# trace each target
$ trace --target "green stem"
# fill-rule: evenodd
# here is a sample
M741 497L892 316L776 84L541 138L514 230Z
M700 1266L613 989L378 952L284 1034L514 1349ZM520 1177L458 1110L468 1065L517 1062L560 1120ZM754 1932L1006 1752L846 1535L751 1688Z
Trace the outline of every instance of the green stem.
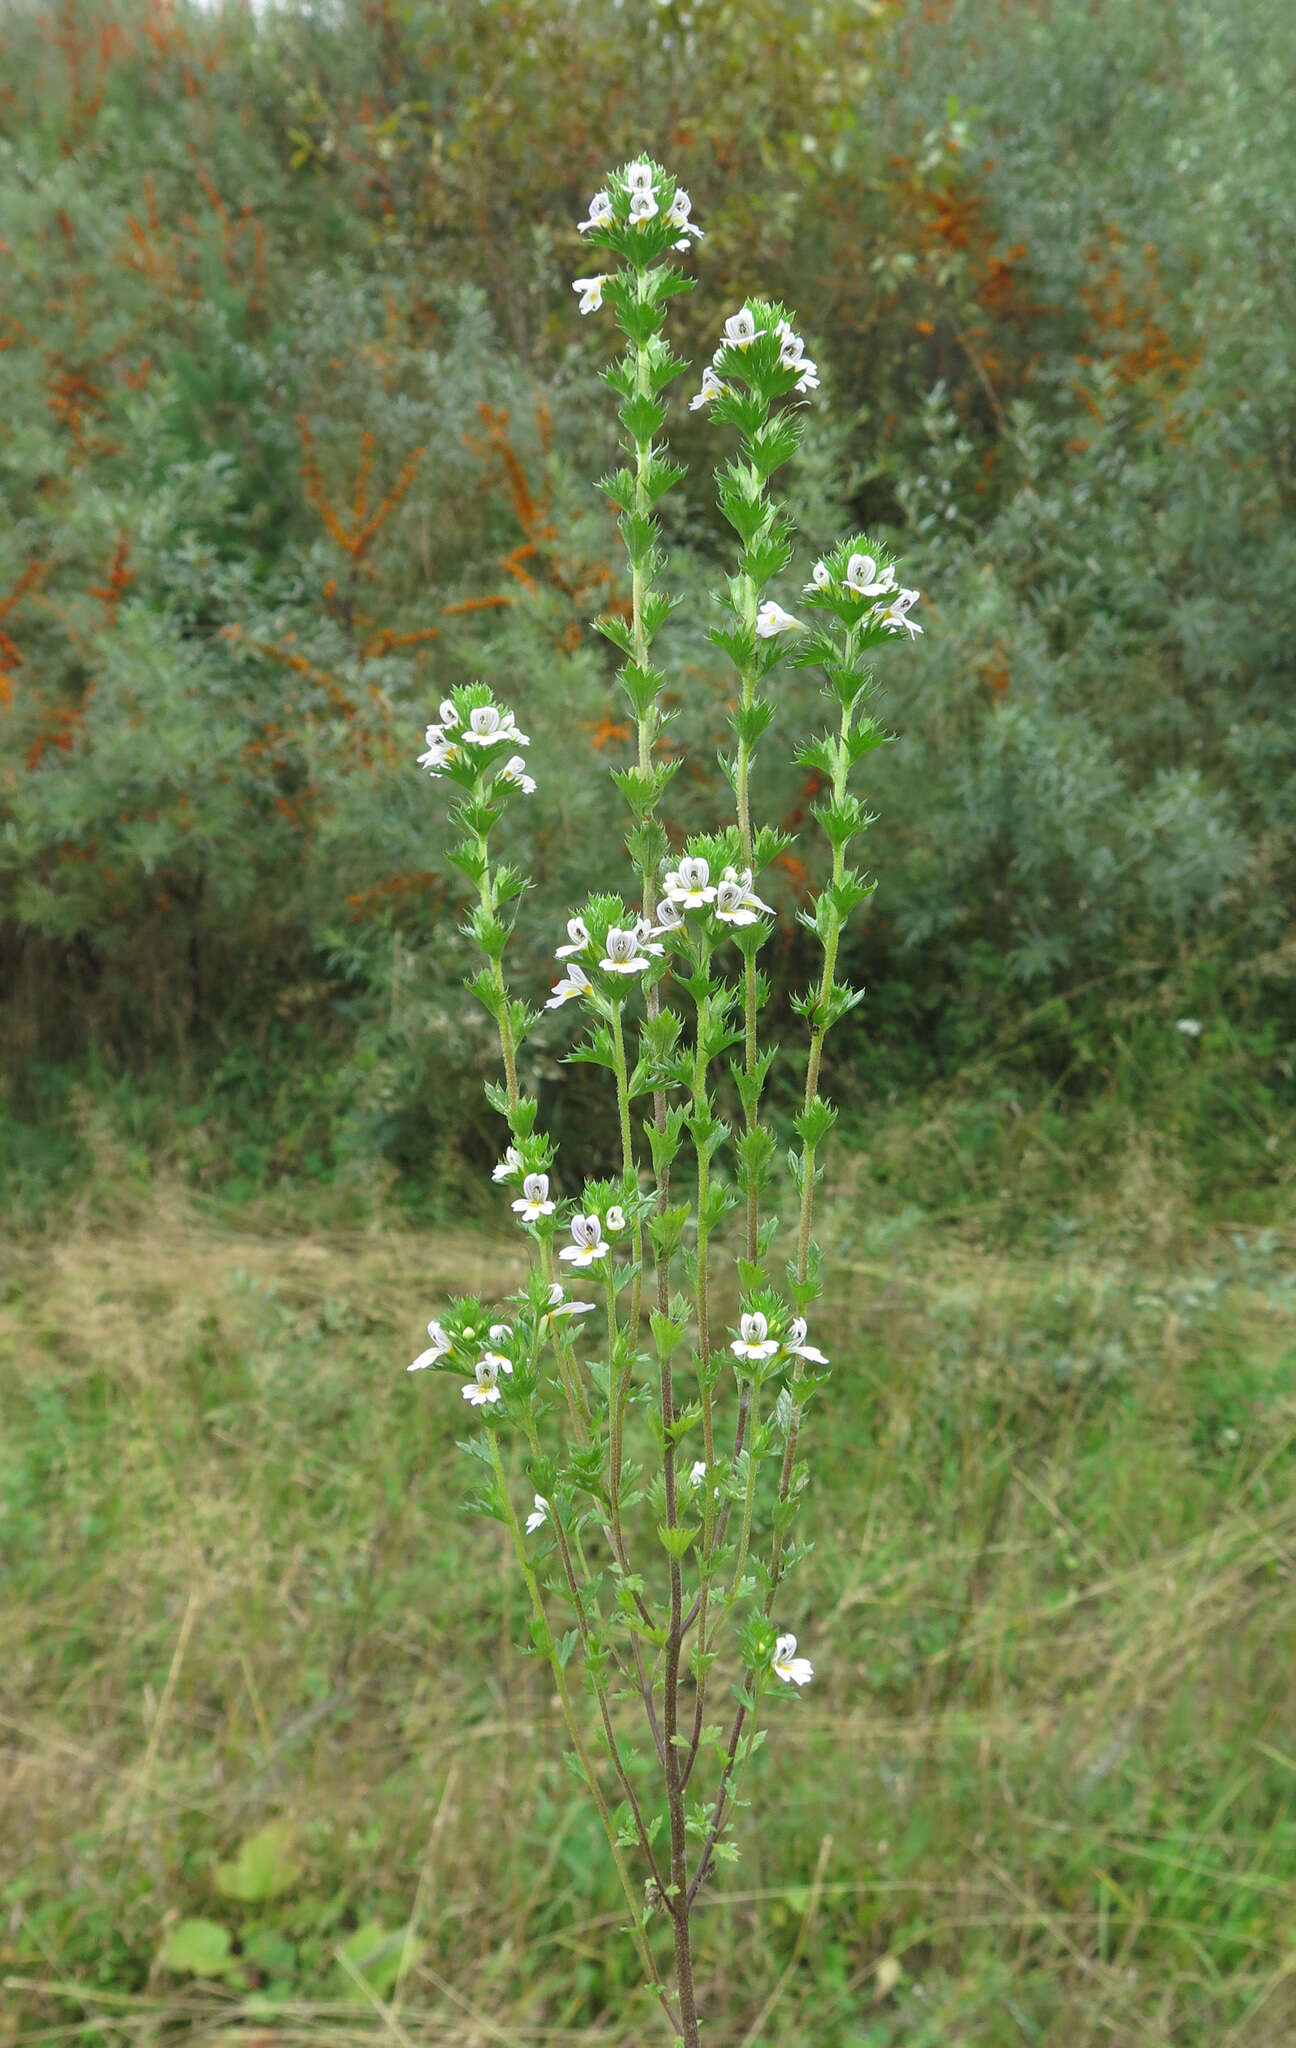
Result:
M736 785L736 804L742 866L749 869L754 865L749 793L750 751L745 735L738 738ZM750 1084L756 1065L756 965L754 952L744 954L744 1073ZM746 1255L749 1263L756 1263L759 1226L759 1193L753 1172L749 1171L746 1205ZM758 594L753 579L745 576L743 624L754 633ZM755 671L748 667L741 673L743 709L750 709L755 693ZM758 1121L758 1103L749 1094L744 1125L750 1138Z
M575 1611L587 1672L598 1705L608 1752L632 1815L640 1849L648 1865L653 1882L662 1890L662 1880L633 1784L626 1769L614 1732L606 1689L598 1668L598 1652L592 1641L588 1620L564 1531L551 1503L550 1520L555 1532L564 1573ZM533 1435L533 1453L539 1456L539 1446Z
M500 1005L497 1025L505 1071L509 1106L509 1131L513 1132L520 1097L516 1069L516 1053L507 1004L507 990L500 958L492 958L491 965L495 985L500 998ZM487 834L478 833L478 848L482 863L482 872L479 884L479 898L484 916L493 919L496 913L494 881L490 867Z
M505 1515L553 1676L564 1720L584 1777L599 1814L630 1913L630 1931L647 1985L656 1986L657 1975L642 1923L642 1908L617 1838L617 1830L596 1775L574 1711L563 1668L513 1505L500 1453L496 1429L488 1426L492 1462ZM658 1992L659 2002L672 2028L678 2024L664 1993Z

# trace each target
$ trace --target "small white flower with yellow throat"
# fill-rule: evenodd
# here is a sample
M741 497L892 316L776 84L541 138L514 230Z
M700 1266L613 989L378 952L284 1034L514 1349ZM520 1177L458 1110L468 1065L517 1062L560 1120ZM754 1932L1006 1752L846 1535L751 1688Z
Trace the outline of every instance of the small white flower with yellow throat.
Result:
M559 1008L569 1001L592 993L592 985L587 974L576 960L569 962L565 975L553 986L551 995L544 1007L548 1010Z
M604 970L626 976L644 972L650 967L651 961L640 949L640 935L637 928L624 929L613 927L606 934L606 951L600 962Z
M713 367L707 365L703 372L701 389L690 401L689 410L697 410L727 393L729 387L721 381Z
M828 1366L829 1360L821 1351L807 1343L807 1323L804 1318L798 1317L793 1319L784 1338L782 1347L787 1354L801 1358L805 1362Z
M556 1205L549 1195L549 1179L546 1173L529 1173L522 1182L522 1196L510 1205L524 1223L536 1222L540 1217L554 1214Z
M546 1498L537 1493L534 1496L534 1508L525 1521L525 1529L528 1534L534 1533L543 1526L550 1513L550 1504Z
M666 874L664 884L667 899L679 906L681 910L699 908L715 902L716 890L711 882L709 862L702 856L681 859L677 868Z
M867 554L855 553L850 557L844 577L845 585L858 595L871 596L884 595L896 586L894 569L890 567L882 568Z
M797 1638L792 1633L778 1637L774 1650L771 1668L780 1679L800 1687L808 1683L813 1677L813 1666L807 1658L796 1656Z
M740 1316L740 1335L731 1342L731 1351L736 1357L759 1362L773 1356L779 1349L778 1341L769 1337L767 1317L762 1313L754 1312Z
M582 316L601 309L603 299L603 287L607 280L607 273L573 280L572 289L580 294L578 310Z
M772 638L783 633L802 630L802 623L772 600L766 600L759 606L755 621L755 633L757 638Z
M725 320L723 332L724 337L721 347L734 346L746 350L754 340L765 334L766 330L756 326L754 315L744 307Z
M571 1218L570 1228L573 1244L561 1248L559 1255L561 1260L569 1262L576 1268L581 1269L591 1266L599 1259L609 1256L611 1248L603 1238L601 1220L596 1212L586 1215L578 1213Z
M611 225L613 220L613 209L610 197L606 190L599 190L593 197L590 203L588 218L578 223L578 231L582 234Z
M495 1354L487 1353L475 1364L473 1381L464 1385L462 1389L462 1397L472 1405L480 1407L498 1403L502 1398L498 1384L500 1364Z
M530 746L530 737L517 729L512 710L502 711L493 704L474 708L470 713L468 726L462 730L462 739L467 745L488 746L510 741L521 746Z

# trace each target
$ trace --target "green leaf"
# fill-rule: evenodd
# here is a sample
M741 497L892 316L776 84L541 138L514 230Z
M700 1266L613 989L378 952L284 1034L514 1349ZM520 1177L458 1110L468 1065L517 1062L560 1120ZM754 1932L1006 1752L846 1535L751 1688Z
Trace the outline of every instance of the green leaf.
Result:
M204 1918L191 1918L180 1922L170 1930L155 1960L155 1966L178 1974L185 1973L205 1977L227 1976L237 1965L232 1953L231 1935L223 1926Z
M214 1879L217 1891L224 1897L247 1903L258 1903L278 1896L292 1887L300 1871L292 1856L292 1831L286 1822L272 1822L244 1841L233 1863L217 1864Z
M338 1976L353 1996L356 1990L355 1978L357 1974L381 1997L386 1997L394 1989L398 1979L412 1968L424 1952L425 1944L413 1938L406 1927L390 1930L376 1919L364 1924L342 1944L338 1951L339 1961Z

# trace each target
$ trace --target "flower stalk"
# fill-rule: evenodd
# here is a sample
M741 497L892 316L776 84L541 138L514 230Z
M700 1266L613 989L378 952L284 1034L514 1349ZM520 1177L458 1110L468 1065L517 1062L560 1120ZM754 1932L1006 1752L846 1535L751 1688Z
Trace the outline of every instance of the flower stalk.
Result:
M711 834L669 832L662 808L680 760L659 746L676 708L656 646L676 602L659 587L666 561L657 507L683 475L663 440L667 389L685 367L664 332L671 299L690 285L675 262L700 236L688 196L661 166L641 158L612 173L579 226L605 268L575 280L581 315L611 314L625 346L602 374L618 402L624 461L599 484L616 510L629 573L629 603L594 622L621 658L615 681L634 716L635 757L613 774L628 811L629 894L595 893L574 909L554 953L559 973L541 1009L513 996L504 961L528 878L492 854L492 836L512 805L536 796L515 715L481 682L454 687L428 729L420 767L452 786L453 859L471 884L464 930L482 960L467 986L497 1024L503 1079L486 1087L509 1137L494 1176L531 1248L530 1277L502 1311L462 1297L441 1309L411 1370L454 1374L481 1430L462 1447L490 1470L478 1508L505 1521L530 1600L532 1646L549 1663L576 1765L604 1826L643 1977L683 2048L701 2048L695 1953L697 1901L718 1865L739 1855L733 1817L766 1702L799 1696L814 1670L782 1623L785 1582L802 1554L790 1537L806 1491L798 1450L804 1410L828 1372L805 1321L822 1288L814 1194L835 1112L823 1097L825 1039L862 995L841 979L844 931L871 886L851 864L849 849L870 820L850 785L855 768L885 737L868 712L874 648L921 632L884 548L854 535L817 564L793 612L774 595L792 562L793 528L772 481L800 443L800 405L820 381L785 308L753 299L729 317L692 405L736 435L736 453L717 471L718 505L738 544L712 637L733 666L730 820ZM777 1220L762 1199L782 1167L764 1101L778 1046L760 1033L769 991L758 961L778 913L757 891L790 840L759 818L761 741L779 716L776 671L789 664L821 669L834 719L794 753L820 780L814 816L827 841L826 876L803 917L822 956L808 990L793 1001L807 1028L804 1078L787 1169L796 1191L796 1229L783 1285L772 1280ZM523 1049L542 1017L574 1007L579 1022L566 1056L605 1070L620 1169L610 1179L563 1170L522 1074ZM717 1762L704 1734L716 1672L736 1687L736 1710ZM545 1595L572 1607L574 1627L555 1637ZM737 1298L736 1321L724 1337L718 1307ZM642 1707L643 1742L620 1706ZM518 1489L535 1503L522 1522L513 1499Z

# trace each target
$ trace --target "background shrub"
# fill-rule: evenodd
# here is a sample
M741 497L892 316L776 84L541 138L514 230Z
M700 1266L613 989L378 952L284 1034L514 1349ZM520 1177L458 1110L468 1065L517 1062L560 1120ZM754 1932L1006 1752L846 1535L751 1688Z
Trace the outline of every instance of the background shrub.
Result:
M7 18L0 126L0 330L7 389L0 566L0 949L12 1107L29 1114L49 1063L96 1057L102 1074L166 1060L197 1088L285 1098L283 1159L385 1156L409 1167L442 1150L483 1050L457 999L459 888L412 758L431 704L466 672L499 677L536 736L534 984L548 972L545 940L614 826L605 780L627 737L588 618L619 595L610 528L590 486L613 449L592 366L602 345L574 316L575 222L605 163L647 145L679 168L706 231L684 328L702 356L722 316L755 281L795 306L825 375L798 483L806 562L848 520L882 532L924 590L927 637L886 711L902 743L877 758L876 895L852 964L872 993L843 1057L867 1090L997 1052L1068 1086L1106 1063L1130 1000L1162 1030L1209 1007L1291 1059L1296 429L1291 412L1296 143L1289 95L1296 22L1284 5L995 0L620 6L550 0L468 9L453 0L247 15L71 2ZM705 503L715 444L682 405L672 430L695 475L671 526L682 741L704 763L722 733L723 667L708 640L702 571L721 542ZM804 972L794 909L812 880L793 853L778 877L783 992ZM771 764L770 802L794 825L814 795L800 772ZM813 678L789 685L788 728L811 723ZM699 824L723 799L703 769L688 792Z

